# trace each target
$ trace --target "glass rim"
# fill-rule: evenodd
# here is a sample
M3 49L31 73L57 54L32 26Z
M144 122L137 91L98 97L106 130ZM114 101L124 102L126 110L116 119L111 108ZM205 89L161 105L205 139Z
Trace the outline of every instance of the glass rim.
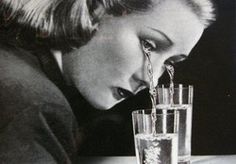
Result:
M156 114L157 116L170 115L177 115L180 113L176 110L172 109L158 109L157 111L156 109ZM146 109L139 109L132 111L132 116L137 115L151 115L152 113L152 109L150 108ZM157 113L161 111L168 111L165 113Z
M185 89L189 88L192 89L195 87L191 84L176 83L174 83L174 89L182 88ZM169 88L170 87L170 83L165 83L167 84L159 84L154 88L158 88L156 89L161 88Z

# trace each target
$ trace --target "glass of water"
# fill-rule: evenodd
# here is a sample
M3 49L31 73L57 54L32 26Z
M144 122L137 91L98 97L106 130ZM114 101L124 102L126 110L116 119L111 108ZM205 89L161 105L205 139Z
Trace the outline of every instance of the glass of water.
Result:
M157 108L162 109L167 109L171 108L177 111L179 111L179 128L178 132L179 136L178 140L179 140L178 144L179 148L178 149L178 164L190 164L191 152L191 141L192 119L192 114L193 92L193 86L190 85L176 84L175 83L174 88L171 89L168 85L159 85L157 88Z
M157 109L155 113L151 110L139 110L132 112L133 129L135 142L135 148L137 160L137 164L177 164L178 160L178 120L179 118L178 111L172 110L158 110ZM153 118L153 113L155 116ZM155 118L155 120L152 119Z

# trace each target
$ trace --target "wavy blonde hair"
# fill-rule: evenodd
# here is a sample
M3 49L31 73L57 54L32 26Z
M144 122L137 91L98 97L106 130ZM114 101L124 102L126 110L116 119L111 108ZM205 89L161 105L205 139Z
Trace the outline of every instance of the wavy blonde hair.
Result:
M14 21L14 26L17 24L24 27L29 28L37 33L45 34L43 35L37 35L37 37L45 37L51 41L64 44L65 42L69 45L73 42L79 46L86 43L91 37L98 25L100 20L104 13L111 14L116 16L120 16L135 11L145 11L152 7L155 0L1 0L0 14L3 15L3 19L7 20L7 24L11 24L10 21ZM206 27L214 20L214 9L213 5L210 0L182 0L188 5L199 18ZM21 33L24 33L24 30L21 30ZM163 1L165 0L158 0Z

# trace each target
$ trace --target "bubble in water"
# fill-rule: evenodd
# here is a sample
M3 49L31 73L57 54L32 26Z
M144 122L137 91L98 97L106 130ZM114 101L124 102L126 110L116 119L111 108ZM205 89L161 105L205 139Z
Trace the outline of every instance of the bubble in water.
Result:
M160 147L156 147L159 145L155 146L150 146L149 148L144 150L145 158L144 163L147 164L161 164L161 161L159 160L160 152L161 151Z

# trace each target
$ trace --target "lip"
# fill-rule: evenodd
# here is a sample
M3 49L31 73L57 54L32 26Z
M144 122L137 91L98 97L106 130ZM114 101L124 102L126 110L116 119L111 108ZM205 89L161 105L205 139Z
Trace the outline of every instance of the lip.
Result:
M118 87L113 87L112 89L113 95L115 98L116 99L119 101L119 100L127 98L134 95L134 93L126 89Z

